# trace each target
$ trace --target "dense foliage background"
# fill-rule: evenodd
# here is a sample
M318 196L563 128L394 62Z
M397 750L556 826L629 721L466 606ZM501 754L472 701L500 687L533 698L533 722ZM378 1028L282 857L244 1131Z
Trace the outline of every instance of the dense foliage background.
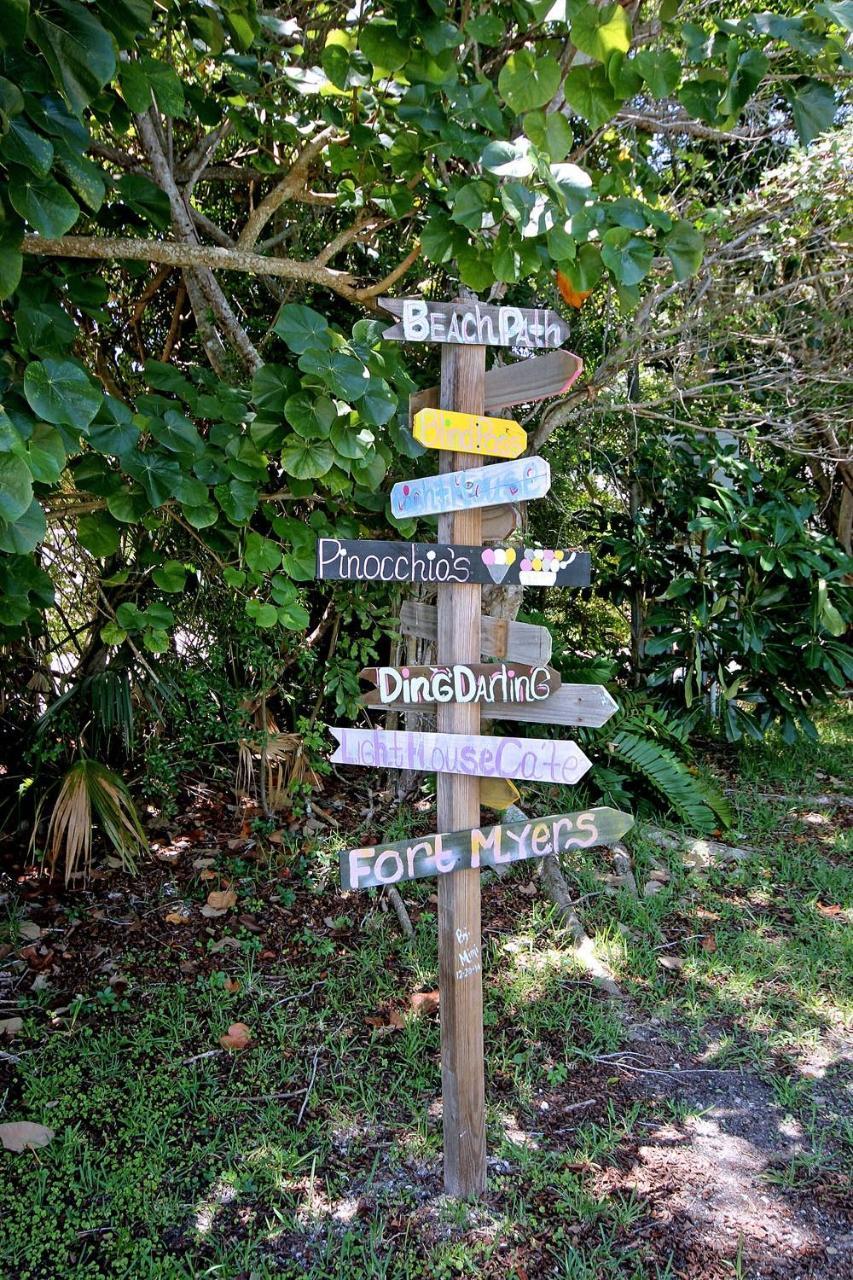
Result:
M324 719L355 715L358 667L392 651L398 597L386 589L328 592L312 580L317 535L380 536L392 522L385 497L392 480L432 465L408 433L407 395L436 377L437 352L383 342L376 298L390 292L450 298L462 287L490 300L553 305L569 318L587 374L566 398L521 413L557 478L551 499L530 510L531 531L542 539L573 538L593 550L598 576L588 599L525 598L555 629L564 670L621 681L625 722L612 724L593 786L629 803L650 788L701 827L726 820L719 799L690 791L683 763L693 731L758 736L776 720L788 736L810 729L809 707L849 681L851 526L849 278L851 128L842 93L850 74L850 0L753 12L747 4L444 3L294 4L9 0L0 33L0 298L0 641L2 778L6 822L16 823L63 783L46 843L69 854L74 798L85 794L128 852L136 840L128 794L91 759L119 768L137 797L169 815L188 776L240 768L240 785L258 786L264 811L294 803L322 770Z

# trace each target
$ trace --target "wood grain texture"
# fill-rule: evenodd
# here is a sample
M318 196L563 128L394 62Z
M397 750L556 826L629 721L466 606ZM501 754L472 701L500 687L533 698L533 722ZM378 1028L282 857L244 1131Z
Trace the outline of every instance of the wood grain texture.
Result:
M451 584L473 582L482 584L585 588L590 583L590 555L574 548L544 548L506 546L488 547L437 543L319 538L316 551L316 577L321 580L433 583Z
M583 361L569 351L557 350L544 355L497 366L485 373L484 412L489 414L508 406L533 402L564 393L571 388L583 370ZM409 399L409 420L412 425L415 415L423 408L438 408L441 389L436 385L412 394Z
M504 720L535 724L547 724L569 726L600 727L608 721L618 708L614 700L603 686L566 683L544 700L534 699L523 702L499 701L480 701L481 718L491 720ZM409 705L398 698L382 704L368 693L362 699L363 705L374 711L390 710ZM419 703L419 709L425 713L435 713L436 703Z
M588 810L511 822L494 826L417 837L349 851L340 855L341 884L346 889L366 888L436 875L442 880L462 868L470 868L478 875L481 868L508 864L521 860L562 855L573 850L618 842L634 824L631 816L609 807L596 807Z
M481 705L491 703L502 705L507 702L525 704L546 699L560 687L561 678L558 672L547 666L534 666L522 663L497 663L493 664L453 664L448 666L368 667L359 672L360 678L378 686L361 697L362 705L384 708L393 707L434 706L436 701L449 702L476 702Z
M548 665L552 654L552 637L545 627L494 618L485 615L480 617L480 652L478 656L522 662L534 665ZM437 608L419 601L407 600L401 605L400 622L403 634L432 641L437 639Z
M521 308L510 306L492 306L475 301L433 302L418 298L394 299L380 296L377 300L381 307L401 320L384 331L383 338L392 340L470 345L484 344L528 349L560 347L569 335L568 325L552 310L545 308ZM461 409L458 398L451 406L442 395L442 407ZM475 410L464 408L463 412L482 412L483 394L479 394L480 408Z
M527 434L517 422L511 419L461 413L435 408L426 408L416 414L413 425L413 438L426 447L510 459L519 457L527 446Z
M438 889L438 932L444 1155L444 1186L447 1194L467 1199L480 1198L486 1187L485 1099L480 877L478 871L468 869L443 877ZM474 584L439 588L436 613L437 659L440 664L477 662L480 656L481 624L481 587ZM442 348L440 407L477 415L484 412L485 347L478 345ZM479 778L439 775L437 781L438 824L449 829L476 826L480 823ZM440 515L438 526L439 541L476 545L482 543L482 520L479 508ZM449 734L478 734L480 721L478 704L444 704L437 713L437 730ZM474 454L444 453L439 464L444 472L481 466ZM460 953L469 961L460 966Z
M482 509L482 536L483 542L499 542L509 538L512 534L521 524L522 519L520 505L505 504Z

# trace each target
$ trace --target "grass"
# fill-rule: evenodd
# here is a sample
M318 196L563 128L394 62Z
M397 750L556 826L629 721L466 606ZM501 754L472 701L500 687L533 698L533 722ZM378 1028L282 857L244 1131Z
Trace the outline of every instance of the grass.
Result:
M25 995L25 1027L9 1047L21 1058L0 1106L0 1119L34 1119L56 1130L51 1145L19 1156L0 1152L0 1273L9 1280L127 1276L139 1280L394 1277L558 1277L562 1280L663 1280L676 1274L672 1257L654 1250L642 1228L650 1208L641 1196L612 1178L655 1124L686 1122L692 1107L677 1095L631 1094L619 1069L596 1060L629 1046L621 1012L588 985L544 897L520 894L529 866L486 892L485 1003L490 1191L483 1205L463 1205L441 1197L438 1021L408 1013L401 1029L373 1028L365 1020L437 986L433 884L424 880L404 893L418 920L411 947L367 894L342 899L311 879L335 864L328 845L302 878L284 881L264 867L227 856L241 903L276 934L272 961L257 934L227 918L200 935L153 927L168 907L157 895L174 868L147 885L144 903L107 908L105 915L138 928L98 920L76 899L77 930L61 912L44 941L74 951L96 930L73 997L58 1009L55 983ZM584 922L659 1045L713 1068L747 1068L760 1076L803 1139L801 1152L766 1175L772 1188L820 1188L842 1176L845 1132L830 1089L835 1047L850 1013L850 949L844 917L825 908L850 907L849 827L806 820L798 796L821 794L853 774L850 716L842 707L823 720L819 743L744 747L734 762L738 841L758 851L740 865L698 874L641 837L631 844L639 882L661 864L671 877L651 899L602 893L600 856L591 850L572 876ZM255 1043L243 1053L218 1052L219 1036L236 1020L252 1028ZM23 904L12 898L5 925L7 940L18 947ZM202 901L206 887L190 873L180 884L182 898ZM735 1239L731 1273L748 1275ZM665 954L684 961L676 974L659 964ZM224 934L237 944L210 951Z

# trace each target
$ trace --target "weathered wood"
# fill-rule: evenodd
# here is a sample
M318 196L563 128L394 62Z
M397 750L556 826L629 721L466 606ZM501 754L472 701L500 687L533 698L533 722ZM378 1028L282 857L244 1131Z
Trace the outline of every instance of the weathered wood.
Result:
M548 665L552 654L552 638L548 628L480 615L480 656L528 663L532 665ZM437 637L437 608L419 601L407 600L401 606L400 623L403 634L435 642Z
M382 709L392 707L430 705L434 708L436 702L476 702L482 705L486 703L526 703L544 700L560 687L561 678L558 672L547 666L499 663L495 664L453 664L448 666L386 667L368 667L359 672L361 678L378 686L362 696L362 704Z
M425 408L415 416L413 427L414 438L425 447L512 459L519 457L527 446L527 435L519 423L511 419L468 414L434 408Z
M401 319L383 332L384 339L417 342L432 342L467 345L495 345L530 349L560 347L569 335L568 325L554 311L544 308L526 309L509 306L492 306L474 301L432 302L419 298L395 299L380 296L377 300L381 307ZM466 412L483 412L481 395L479 409L462 409ZM461 408L458 397L453 403L453 408Z
M484 413L491 413L503 407L533 402L564 393L570 389L583 370L583 363L579 356L563 350L556 350L548 354L493 367L485 376ZM437 385L414 392L409 399L409 420L412 425L415 416L421 409L438 407L440 391Z
M476 871L464 870L441 878L438 888L438 933L444 1157L444 1186L447 1194L472 1199L483 1194L486 1184L485 1088L483 1025L480 876ZM439 586L437 594L437 661L475 663L479 656L481 589L476 583L453 586ZM486 348L479 346L443 347L441 361L441 408L482 415ZM451 829L480 825L480 778L440 775L437 779L437 822ZM482 517L479 508L440 515L437 535L442 542L480 545L482 538ZM437 729L448 735L478 733L480 720L478 704L444 704L437 715ZM474 455L447 452L439 458L441 472L467 467L471 476L481 464Z
M534 456L495 464L475 469L471 468L398 482L391 489L391 505L393 514L400 519L461 511L508 502L518 502L545 496L550 489L550 466L542 457Z
M379 582L468 583L570 587L586 587L590 580L590 557L588 553L568 548L489 547L391 541L319 538L316 552L316 575L318 579Z
M608 721L618 708L615 702L603 686L566 683L544 700L534 699L524 702L496 701L481 701L481 718L492 720L503 720L535 724L548 724L568 726L600 727ZM372 711L389 710L406 705L399 697L381 705L370 693L363 696L362 703ZM427 714L435 712L437 704L433 702L419 703L419 709Z
M481 535L484 542L499 542L508 538L521 525L521 512L519 506L507 505L502 505L482 509L482 524Z
M435 875L440 877L463 868L477 870L535 858L546 858L563 854L574 848L587 848L620 840L634 824L631 816L609 807L599 807L588 810L442 834L436 834L347 851L340 855L341 884L344 889L362 889Z
M573 785L591 766L591 762L578 745L570 740L523 738L504 736L489 737L461 732L416 733L330 726L329 731L340 744L329 760L335 764L381 768L402 769L477 777L495 776L533 782ZM459 714L464 708L479 713L477 704L439 704L439 712Z
M511 780L496 778L481 778L479 783L480 801L481 806L497 811L503 811L520 800L520 793Z

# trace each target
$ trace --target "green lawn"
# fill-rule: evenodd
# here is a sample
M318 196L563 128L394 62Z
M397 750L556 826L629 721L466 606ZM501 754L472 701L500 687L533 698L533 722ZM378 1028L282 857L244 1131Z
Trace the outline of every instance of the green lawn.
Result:
M411 1013L410 996L437 986L433 884L405 886L417 929L412 946L369 894L341 897L312 883L313 870L331 864L329 846L304 853L295 876L292 851L262 865L224 849L216 863L237 890L244 925L230 915L197 928L165 924L169 881L196 910L210 887L193 868L193 847L134 882L120 877L99 882L94 896L11 901L0 934L13 948L0 965L18 986L24 1030L3 1047L20 1061L0 1063L0 1121L26 1119L50 1125L57 1135L46 1148L22 1154L0 1152L0 1270L6 1278L101 1277L474 1277L649 1280L678 1274L674 1263L644 1230L649 1205L613 1180L642 1134L657 1123L682 1121L690 1105L667 1091L636 1096L626 1072L597 1059L634 1047L629 1024L653 1028L653 1040L713 1070L748 1068L806 1134L802 1154L774 1174L780 1188L833 1186L843 1171L843 1122L813 1065L832 1063L850 1014L851 809L837 803L811 808L796 798L845 793L836 781L853 777L852 717L843 706L823 720L818 744L748 746L730 761L739 842L757 851L736 866L696 873L637 835L630 846L641 886L656 862L671 878L649 899L607 893L597 874L610 869L595 850L570 878L586 927L631 1000L625 1008L591 987L542 894L528 893L529 865L483 891L490 1194L473 1208L441 1197L437 1016ZM26 917L39 921L58 968L40 991L17 962ZM236 1020L249 1025L255 1042L240 1054L218 1051L220 1035ZM660 964L668 955L684 962L676 971ZM741 1264L734 1239L731 1275Z

